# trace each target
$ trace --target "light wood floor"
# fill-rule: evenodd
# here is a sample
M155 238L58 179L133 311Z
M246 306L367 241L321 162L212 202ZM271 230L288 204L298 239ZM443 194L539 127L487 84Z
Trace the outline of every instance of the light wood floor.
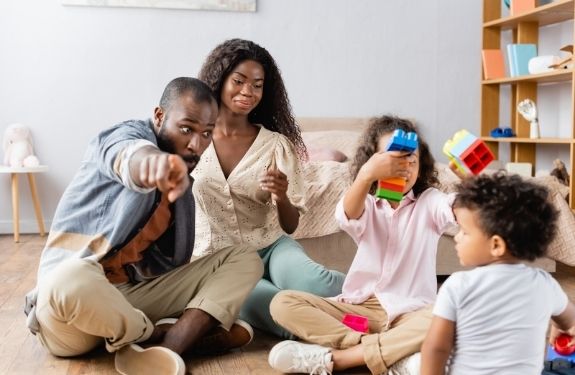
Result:
M84 374L94 374L111 375L116 374L113 363L113 356L102 350L74 359L62 359L54 357L47 353L25 326L25 317L23 313L24 296L35 284L37 264L45 239L36 235L22 235L18 244L14 243L11 235L0 235L0 375L57 374L79 375ZM246 375L251 374L258 375L279 374L270 368L267 362L267 354L277 340L261 332L256 332L256 340L246 348L219 357L198 357L186 359L188 372L197 375ZM575 268L559 264L555 276L569 296L571 300L575 300ZM370 374L365 368L360 368L345 374Z

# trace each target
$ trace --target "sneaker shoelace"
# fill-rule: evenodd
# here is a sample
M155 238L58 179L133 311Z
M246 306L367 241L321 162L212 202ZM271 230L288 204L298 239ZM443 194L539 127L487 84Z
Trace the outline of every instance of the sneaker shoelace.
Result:
M294 357L294 362L295 368L301 369L301 371L309 371L309 375L331 375L331 373L328 369L328 365L325 361L325 355L327 354L320 351L305 351L298 347L297 353Z

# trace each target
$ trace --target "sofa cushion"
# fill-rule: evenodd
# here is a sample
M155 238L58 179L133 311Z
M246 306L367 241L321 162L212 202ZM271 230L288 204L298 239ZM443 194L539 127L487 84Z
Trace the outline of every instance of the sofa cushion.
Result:
M552 192L552 199L555 206L559 211L558 230L555 238L550 245L547 252L547 256L555 260L571 266L575 266L575 217L563 195L557 192Z
M319 161L317 162L325 161L329 161L344 162L348 160L348 157L342 152L336 149L331 148L327 147L319 147L308 145L306 145L307 148L309 161Z
M348 159L352 159L354 156L358 141L361 134L355 131L339 130L328 130L324 131L301 132L305 145L311 149L326 149L339 151L345 155Z

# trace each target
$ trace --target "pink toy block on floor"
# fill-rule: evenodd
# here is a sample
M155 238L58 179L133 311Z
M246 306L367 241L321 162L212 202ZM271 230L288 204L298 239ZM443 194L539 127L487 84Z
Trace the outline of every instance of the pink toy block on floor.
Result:
M358 315L349 314L345 314L343 318L342 323L351 328L359 332L366 333L367 333L369 329L368 324L368 320L366 317Z

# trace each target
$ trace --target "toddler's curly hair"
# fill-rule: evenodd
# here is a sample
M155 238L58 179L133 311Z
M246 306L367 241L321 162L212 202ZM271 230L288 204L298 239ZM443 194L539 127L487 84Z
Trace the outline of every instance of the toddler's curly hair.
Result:
M419 165L418 177L413 189L414 194L417 198L422 192L431 187L437 187L439 184L435 167L435 160L432 155L427 144L421 135L417 127L412 121L391 115L383 115L383 116L372 118L362 135L351 167L351 173L355 180L360 169L378 150L378 144L381 137L386 134L393 133L396 129L400 129L406 132L412 132L416 133L418 137ZM370 188L370 194L375 194L377 187L377 181L375 181Z
M558 212L551 203L549 191L543 186L524 180L519 175L509 175L504 171L500 171L492 175L483 175L465 178L457 187L457 195L453 204L453 208L464 208L477 212L479 219L479 225L487 236L499 235L505 242L510 254L516 258L531 261L543 256L556 233Z

